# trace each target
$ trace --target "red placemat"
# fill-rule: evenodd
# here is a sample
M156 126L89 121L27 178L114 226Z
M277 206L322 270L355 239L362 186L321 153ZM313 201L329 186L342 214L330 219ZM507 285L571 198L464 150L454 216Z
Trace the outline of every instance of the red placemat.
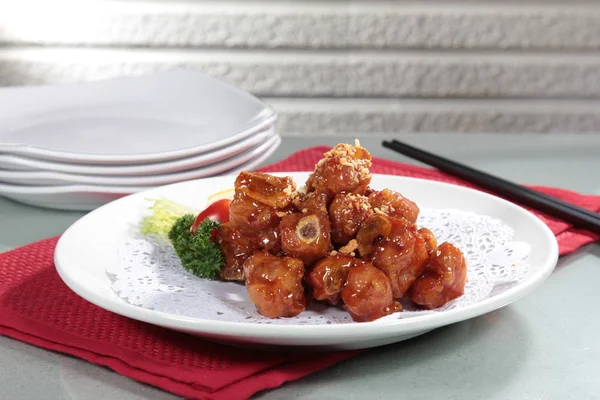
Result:
M235 348L208 342L198 338L121 317L95 306L76 295L63 283L57 274L53 262L53 253L57 238L51 238L0 255L0 333L7 336L44 348L73 355L97 364L106 366L123 375L190 399L244 399L259 391L280 386L285 382L297 379L354 356L360 352L343 352L323 354L282 354ZM587 232L572 230L567 223L541 215L557 236L561 254L566 254L598 238ZM372 172L425 178L460 184L464 183L435 171L379 159L374 159ZM263 169L265 171L309 171L328 148L318 147L298 152L283 161ZM595 211L600 210L600 196L587 196L564 190L549 188L537 188L547 193Z

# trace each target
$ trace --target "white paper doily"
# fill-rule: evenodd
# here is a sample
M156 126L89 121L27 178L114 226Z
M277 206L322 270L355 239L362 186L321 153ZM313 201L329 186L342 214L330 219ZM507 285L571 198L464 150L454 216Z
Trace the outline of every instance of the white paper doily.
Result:
M236 322L248 322L268 324L324 324L353 323L348 313L342 309L312 302L307 310L298 316L291 318L269 319L260 315L249 299L244 284L200 279L184 270L173 250L168 243L142 237L137 237L130 240L119 249L119 260L117 264L108 266L106 271L111 281L112 290L123 300L133 305L154 310L188 317ZM506 290L525 277L528 267L527 261L531 247L526 243L512 241L513 232L510 227L488 216L450 209L442 210L422 209L417 225L429 228L435 235L439 244L447 240L464 252L468 269L468 279L464 295L435 310L428 311L414 310L404 303L405 310L380 319L378 321L415 316L469 305Z

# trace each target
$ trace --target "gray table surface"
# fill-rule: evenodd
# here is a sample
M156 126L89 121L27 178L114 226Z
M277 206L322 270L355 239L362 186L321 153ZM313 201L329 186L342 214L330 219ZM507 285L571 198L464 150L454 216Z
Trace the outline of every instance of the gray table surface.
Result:
M361 356L270 391L263 392L254 397L262 399L342 399L385 398L420 399L600 399L600 289L600 245L591 244L560 260L558 267L546 283L529 296L502 309L477 318L436 330L412 340L371 350ZM521 183L557 186L592 194L600 194L600 135L421 135L397 135L406 141ZM107 369L73 358L37 348L5 337L0 337L0 399L173 399L177 397L118 375ZM0 198L0 252L61 233L83 214L78 212L62 212L30 207ZM352 141L352 137L313 137L309 138L287 138L267 163L280 160L297 149L318 144L332 145L341 141ZM412 162L381 147L381 137L375 135L360 140L374 155L406 162Z

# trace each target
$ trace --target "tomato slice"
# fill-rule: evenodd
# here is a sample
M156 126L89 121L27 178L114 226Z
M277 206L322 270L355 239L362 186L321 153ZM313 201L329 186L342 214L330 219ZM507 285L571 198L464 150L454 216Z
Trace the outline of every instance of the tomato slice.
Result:
M220 199L210 204L206 209L199 213L194 222L192 226L190 231L193 236L201 222L208 218L214 221L224 223L229 221L229 209L231 200L227 199Z

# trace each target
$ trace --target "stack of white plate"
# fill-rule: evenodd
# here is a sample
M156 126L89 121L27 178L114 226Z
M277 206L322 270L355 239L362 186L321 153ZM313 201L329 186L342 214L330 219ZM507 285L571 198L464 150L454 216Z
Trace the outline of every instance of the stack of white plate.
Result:
M195 71L172 70L139 77L123 78L80 84L68 84L0 89L0 195L28 204L59 209L90 210L122 196L161 185L254 169L276 150L281 140L275 130L276 114L267 105L248 93Z

